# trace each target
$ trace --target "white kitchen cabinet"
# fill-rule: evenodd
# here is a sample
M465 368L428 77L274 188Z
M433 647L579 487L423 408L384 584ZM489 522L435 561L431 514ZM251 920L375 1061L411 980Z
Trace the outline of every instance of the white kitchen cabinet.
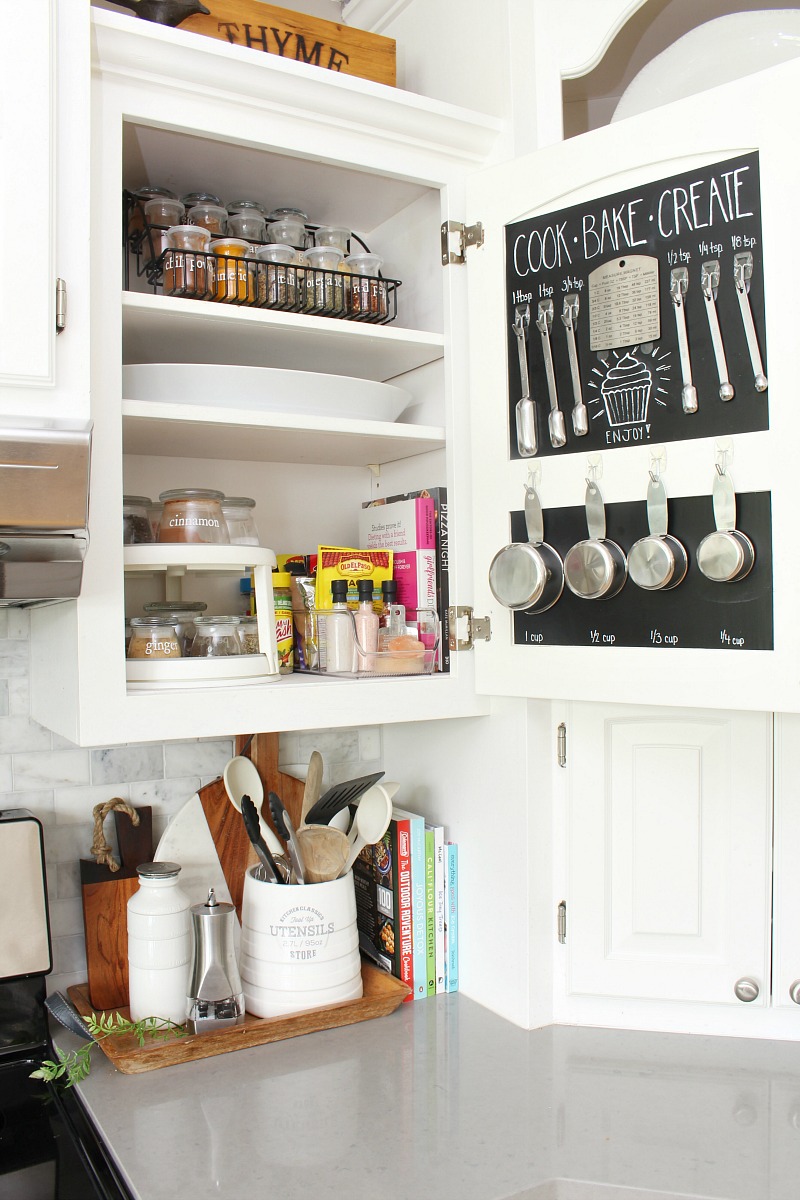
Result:
M85 419L89 416L88 289L89 216L85 192L89 171L89 32L88 7L58 4L58 0L31 0L17 19L9 21L0 47L0 136L3 148L3 181L0 190L0 222L8 239L4 288L0 294L0 415L15 418ZM56 291L59 278L65 284L66 322L63 333L56 333Z
M776 717L775 744L774 903L772 956L773 960L772 979L773 1005L800 1020L800 875L797 867L800 850L800 721L795 714L782 714Z
M772 768L772 721L766 714L573 704L568 724L569 818L567 912L567 994L741 1005L735 991L741 980L753 980L759 994L746 1003L761 1007L769 1003L769 959Z

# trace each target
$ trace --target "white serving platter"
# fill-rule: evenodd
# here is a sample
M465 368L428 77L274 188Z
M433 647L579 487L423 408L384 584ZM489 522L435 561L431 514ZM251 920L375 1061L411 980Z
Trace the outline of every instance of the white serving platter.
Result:
M394 422L412 402L411 393L394 385L373 380L338 375L245 365L157 363L127 365L123 367L123 395L125 399L143 402L198 405L224 409L251 409L256 411L388 422Z

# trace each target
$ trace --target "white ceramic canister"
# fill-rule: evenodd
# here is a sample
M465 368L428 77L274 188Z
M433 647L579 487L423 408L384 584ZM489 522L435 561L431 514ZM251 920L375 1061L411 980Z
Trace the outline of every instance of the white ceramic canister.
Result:
M191 901L178 884L180 865L170 862L143 863L137 867L140 883L139 890L128 900L127 915L130 1011L133 1022L154 1016L180 1025L186 1021L187 991L192 954Z
M259 1017L278 1016L359 998L363 995L356 914L353 872L332 881L302 885L279 885L265 882L256 877L257 868L250 868L245 877L242 916L242 939L239 966L247 1011Z

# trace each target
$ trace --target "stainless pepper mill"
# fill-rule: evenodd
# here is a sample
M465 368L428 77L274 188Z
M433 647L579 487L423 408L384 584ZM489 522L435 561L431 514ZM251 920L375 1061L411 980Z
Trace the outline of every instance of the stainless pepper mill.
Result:
M187 1023L191 1032L196 1034L215 1031L244 1023L244 998L233 946L234 905L227 903L219 903L211 887L206 902L191 906L191 913L194 939L194 951L187 1000Z

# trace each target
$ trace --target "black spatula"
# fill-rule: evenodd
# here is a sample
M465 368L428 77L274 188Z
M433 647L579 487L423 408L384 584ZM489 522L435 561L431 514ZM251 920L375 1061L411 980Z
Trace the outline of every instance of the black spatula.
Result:
M384 776L385 772L381 771L364 777L335 785L322 795L309 811L305 819L305 824L328 824L335 815L345 807L356 800Z

